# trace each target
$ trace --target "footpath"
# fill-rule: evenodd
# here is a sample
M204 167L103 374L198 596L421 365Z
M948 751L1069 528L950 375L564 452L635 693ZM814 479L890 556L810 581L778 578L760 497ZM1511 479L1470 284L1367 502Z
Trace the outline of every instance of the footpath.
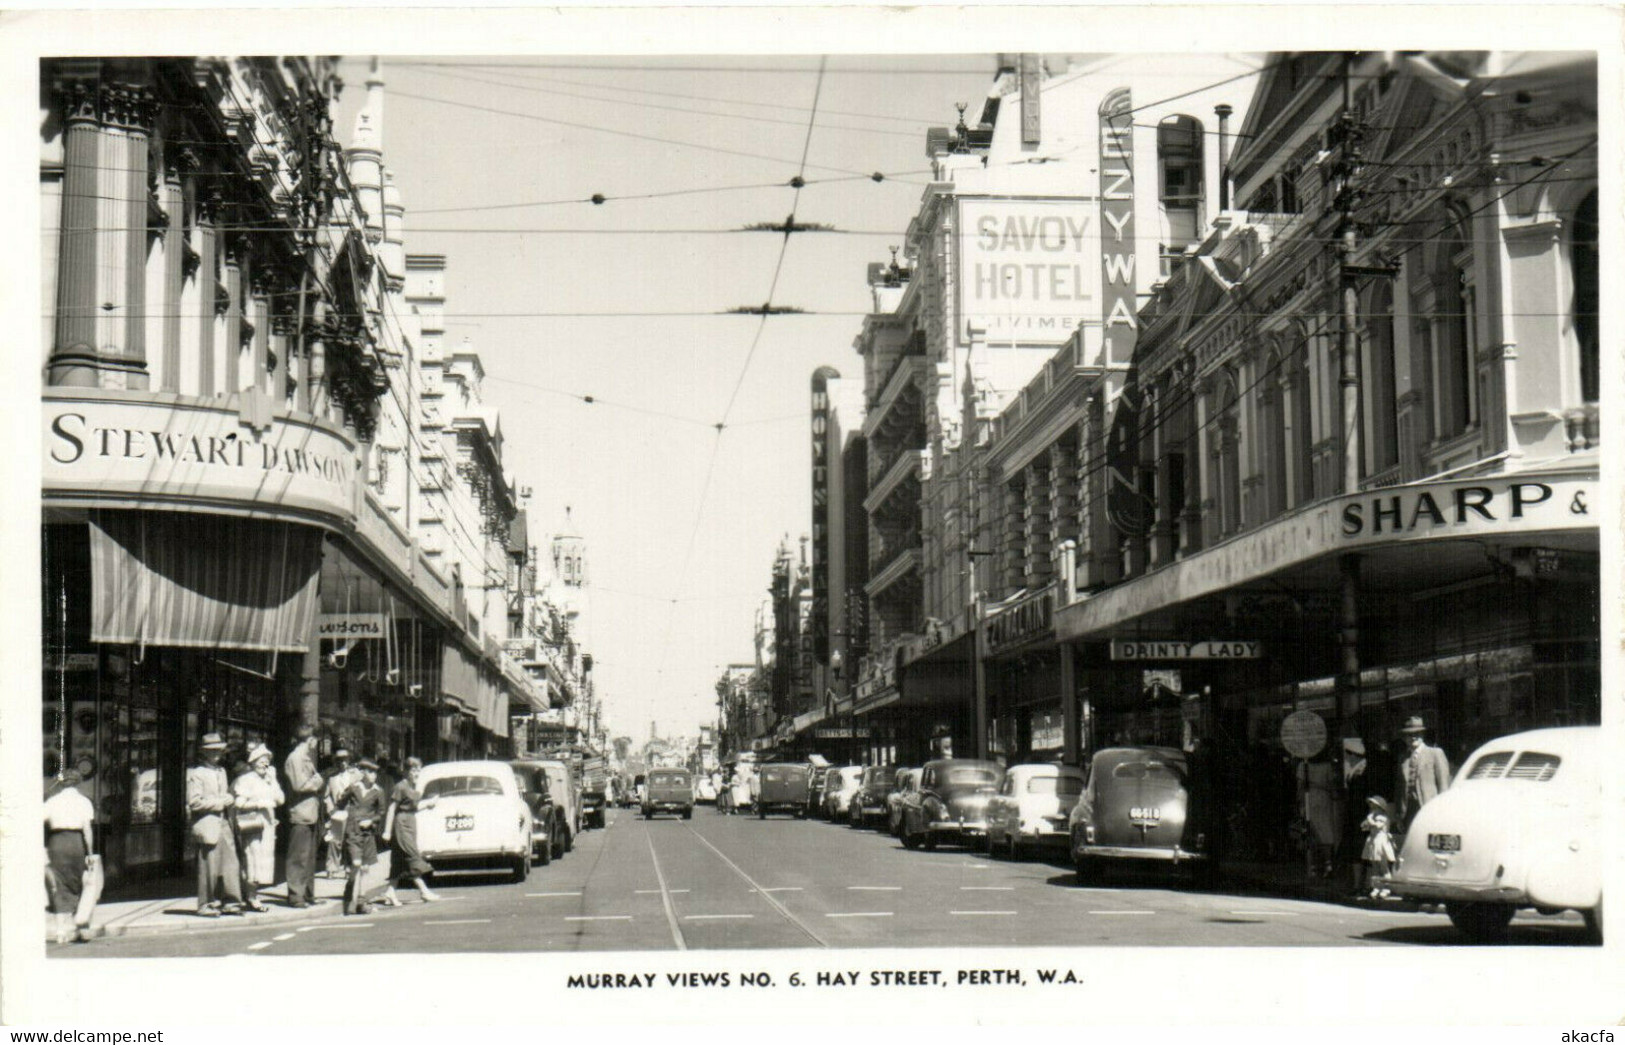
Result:
M318 876L313 883L317 903L302 909L286 905L286 882L259 890L259 898L269 909L263 913L245 909L242 916L203 917L196 914L196 894L165 898L104 902L98 905L93 916L89 935L94 938L155 933L192 931L213 928L240 928L246 923L271 925L330 916L341 912L345 880L341 877L328 878ZM48 914L46 915L46 942L55 943Z

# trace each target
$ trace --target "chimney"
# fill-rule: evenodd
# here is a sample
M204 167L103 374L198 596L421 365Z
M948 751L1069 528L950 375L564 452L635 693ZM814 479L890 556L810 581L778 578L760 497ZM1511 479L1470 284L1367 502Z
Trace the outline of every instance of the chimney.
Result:
M1215 112L1218 118L1218 147L1220 206L1221 213L1230 210L1230 193L1228 120L1234 110L1229 104L1221 104L1215 106Z

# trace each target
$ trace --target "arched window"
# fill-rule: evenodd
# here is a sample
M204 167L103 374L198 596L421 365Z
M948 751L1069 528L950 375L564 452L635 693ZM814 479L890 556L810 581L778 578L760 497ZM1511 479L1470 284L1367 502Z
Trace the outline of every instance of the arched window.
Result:
M1202 161L1203 157L1203 131L1201 123L1192 117L1180 115L1166 118L1158 126L1157 139L1160 197L1167 236L1166 251L1177 254L1199 240L1203 199Z
M1413 271L1411 312L1415 318L1414 340L1424 371L1425 386L1431 390L1430 422L1433 442L1450 439L1468 430L1476 422L1477 406L1474 397L1474 357L1476 293L1472 280L1471 236L1458 215L1441 208L1431 213L1421 229L1425 237L1407 259Z
M1261 468L1266 492L1265 517L1273 517L1288 508L1288 477L1290 462L1287 422L1284 407L1284 387L1289 376L1283 366L1283 360L1278 352L1271 351L1267 359L1260 384L1262 391L1260 396Z
M1597 403L1600 394L1599 351L1598 192L1594 189L1582 201L1574 214L1571 244L1572 275L1574 288L1573 323L1579 350L1579 371L1582 400L1587 403Z
M1214 389L1210 394L1208 422L1212 432L1209 441L1209 467L1217 538L1226 536L1239 528L1241 520L1241 496L1237 383L1233 372L1227 370L1215 377Z
M1286 359L1287 375L1285 383L1287 402L1285 412L1288 419L1285 444L1289 449L1293 479L1293 506L1306 504L1316 496L1312 448L1314 440L1312 424L1312 390L1309 366L1309 341L1301 337Z
M1362 312L1366 318L1362 350L1359 357L1362 419L1364 442L1363 477L1379 473L1397 464L1399 459L1397 416L1397 392L1393 322L1393 295L1391 282L1378 278L1367 292Z

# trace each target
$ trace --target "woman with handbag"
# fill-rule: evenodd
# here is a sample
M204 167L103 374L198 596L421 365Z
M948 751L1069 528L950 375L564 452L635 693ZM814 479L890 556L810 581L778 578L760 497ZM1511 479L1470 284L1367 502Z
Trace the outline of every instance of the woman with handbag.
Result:
M80 911L88 863L93 860L93 836L94 808L90 800L77 789L83 777L75 769L67 769L53 785L44 804L44 823L46 835L47 877L50 887L50 908L56 942L62 944L72 939L82 943L89 940L90 910Z
M421 759L409 757L406 764L407 776L396 784L391 794L382 839L391 845L390 885L383 903L389 906L401 906L393 888L397 882L409 881L416 887L424 903L435 902L440 898L425 884L425 876L432 872L432 867L418 848L416 822L417 810L427 807L419 789L422 767ZM429 799L427 805L433 805L433 799Z
M285 799L272 767L272 753L262 744L255 744L248 753L249 768L238 776L232 785L237 836L241 840L244 899L251 910L263 912L269 909L258 897L258 891L274 883L276 810Z

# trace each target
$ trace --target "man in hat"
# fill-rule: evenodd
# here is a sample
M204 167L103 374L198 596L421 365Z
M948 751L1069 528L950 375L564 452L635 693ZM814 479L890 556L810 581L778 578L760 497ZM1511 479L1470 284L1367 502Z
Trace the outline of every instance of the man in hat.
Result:
M315 752L317 741L314 728L308 723L302 723L295 731L295 745L284 765L289 788L289 841L286 861L287 903L293 908L309 907L315 900L313 883L317 842L321 818L321 798L324 782L317 768Z
M326 868L325 877L343 877L345 824L348 815L343 806L343 799L349 789L359 778L359 772L350 764L351 754L346 745L339 742L332 753L333 762L324 790L324 809L328 817Z
M368 869L377 863L377 836L382 827L386 801L384 794L377 786L378 764L371 759L363 758L357 764L358 778L340 799L347 814L343 846L347 871L347 881L344 896L344 914L366 914L372 910L371 903L374 893L383 889L363 891L363 881Z
M1417 811L1450 785L1451 771L1447 758L1442 750L1428 745L1424 740L1425 724L1421 716L1410 716L1401 731L1408 749L1399 765L1395 789L1397 807L1394 821L1400 834L1406 833Z
M187 770L185 781L186 803L191 822L191 835L197 850L198 882L197 914L206 917L217 917L222 914L241 915L243 910L236 840L231 819L226 813L235 806L227 773L221 762L228 747L219 733L205 733L200 743L200 763Z

